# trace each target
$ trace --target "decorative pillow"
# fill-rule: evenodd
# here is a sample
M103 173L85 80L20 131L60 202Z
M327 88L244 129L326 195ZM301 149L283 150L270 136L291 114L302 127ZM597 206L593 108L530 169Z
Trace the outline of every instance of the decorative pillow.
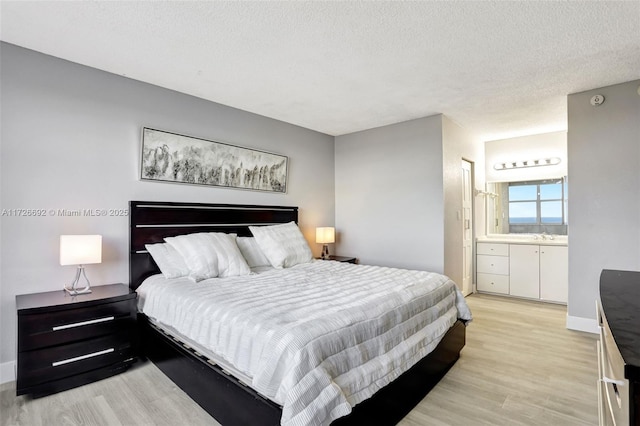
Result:
M251 271L236 242L236 234L216 233L208 233L207 236L217 252L218 260L218 277L226 277L244 275L249 275Z
M247 263L250 268L265 266L271 266L271 264L264 254L261 250L255 238L253 237L238 237L236 241L239 249Z
M156 244L147 244L145 247L158 266L165 278L176 278L190 275L189 274L189 270L182 257L172 246L166 243L158 243Z
M197 282L209 278L218 277L218 256L214 246L211 244L210 239L204 233L191 234L165 238L165 241L175 249L183 258L189 270L189 278Z
M250 274L251 272L236 243L236 234L214 233L197 233L193 234L165 238L166 242L175 248L177 252L181 254L190 271L189 278L197 282L206 279L216 277L225 277Z
M313 259L311 251L308 245L296 223L292 221L288 223L268 226L250 226L249 228L256 240L260 248L273 267L278 268L285 268L293 266L297 264L311 262Z

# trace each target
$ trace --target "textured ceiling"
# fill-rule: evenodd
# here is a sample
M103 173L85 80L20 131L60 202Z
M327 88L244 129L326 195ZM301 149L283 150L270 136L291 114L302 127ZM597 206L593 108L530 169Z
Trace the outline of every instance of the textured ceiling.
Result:
M493 2L13 2L1 2L1 40L58 57L330 134L338 135L439 113L443 113L485 140L566 129L566 94L640 78L640 2L559 2Z

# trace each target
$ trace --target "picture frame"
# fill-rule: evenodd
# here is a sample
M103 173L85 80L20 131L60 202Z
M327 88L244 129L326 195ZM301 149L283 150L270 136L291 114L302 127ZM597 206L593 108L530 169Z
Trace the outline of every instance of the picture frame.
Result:
M281 193L287 193L288 161L287 156L267 152L170 132L144 127L142 133L140 179L144 181L167 182Z

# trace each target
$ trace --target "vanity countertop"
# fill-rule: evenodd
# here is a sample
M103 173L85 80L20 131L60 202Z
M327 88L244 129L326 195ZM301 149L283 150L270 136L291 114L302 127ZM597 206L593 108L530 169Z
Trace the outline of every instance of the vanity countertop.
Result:
M476 242L493 243L524 244L546 245L559 246L568 246L568 237L565 235L552 235L554 236L545 235L543 240L542 236L531 234L491 234L486 236L480 236L476 238Z
M603 270L600 277L600 296L602 307L613 337L625 363L625 377L629 379L640 380L640 272L633 271Z

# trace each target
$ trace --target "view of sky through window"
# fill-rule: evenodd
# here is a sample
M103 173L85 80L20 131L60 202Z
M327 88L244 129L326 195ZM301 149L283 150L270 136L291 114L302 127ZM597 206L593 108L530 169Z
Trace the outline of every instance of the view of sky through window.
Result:
M518 184L509 186L509 224L563 224L563 181L546 183L542 183Z

